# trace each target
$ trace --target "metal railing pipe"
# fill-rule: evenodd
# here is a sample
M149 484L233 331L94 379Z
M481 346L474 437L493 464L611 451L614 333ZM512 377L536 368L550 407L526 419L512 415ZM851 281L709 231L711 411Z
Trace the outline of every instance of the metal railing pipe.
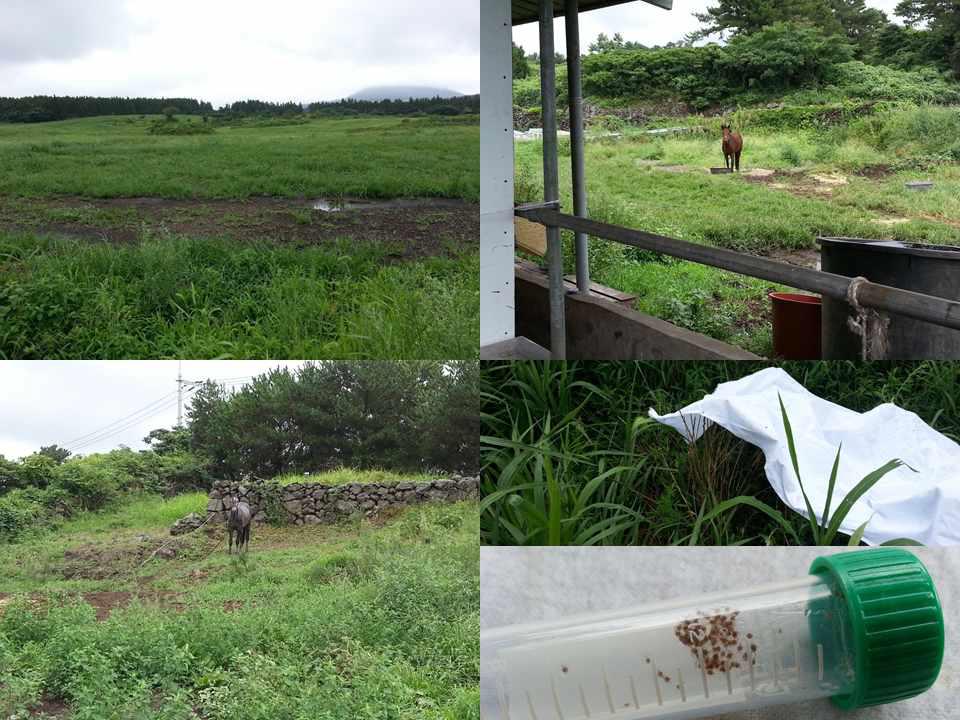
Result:
M540 69L543 141L544 199L546 203L559 201L559 185L556 98L555 49L553 25L554 19L553 0L540 0L539 36L540 40ZM562 360L566 358L565 310L564 303L565 299L561 237L559 227L547 225L547 257L549 274L550 318L551 327L550 332L551 355L553 359Z
M578 217L547 208L517 209L518 215L534 222L585 233L631 246L757 278L762 279L848 301L853 278L789 264L720 248L712 247ZM947 327L960 330L960 302L875 283L865 280L856 284L856 300L862 306L893 313Z
M588 217L585 177L585 137L581 61L579 17L579 0L565 0L565 20L567 55L569 116L573 206L574 214L579 217ZM575 238L576 280L579 294L588 294L590 289L588 243L588 237L585 233L577 232Z

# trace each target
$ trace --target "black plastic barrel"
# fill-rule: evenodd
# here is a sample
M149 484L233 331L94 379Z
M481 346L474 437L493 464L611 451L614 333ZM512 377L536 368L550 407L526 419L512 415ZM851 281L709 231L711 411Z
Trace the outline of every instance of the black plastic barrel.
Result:
M907 243L898 241L851 238L820 238L822 270L850 277L864 276L872 282L953 300L960 300L960 247ZM890 313L887 359L915 360L920 359L960 359L960 331ZM852 308L844 301L824 297L822 313L822 350L824 359L855 359L861 356L861 338L848 327L848 318L853 316Z

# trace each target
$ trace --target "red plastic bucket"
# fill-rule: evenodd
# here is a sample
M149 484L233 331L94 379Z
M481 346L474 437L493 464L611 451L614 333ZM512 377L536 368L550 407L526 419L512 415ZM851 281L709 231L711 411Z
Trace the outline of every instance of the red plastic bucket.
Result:
M821 360L821 299L817 296L800 294L773 292L768 294L772 302L774 356L790 360Z

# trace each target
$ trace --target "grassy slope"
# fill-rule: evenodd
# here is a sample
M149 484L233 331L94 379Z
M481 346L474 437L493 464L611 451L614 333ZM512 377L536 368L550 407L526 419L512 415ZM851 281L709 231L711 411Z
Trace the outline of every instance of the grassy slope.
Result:
M415 474L402 474L384 470L358 470L346 467L336 469L308 476L293 474L278 476L277 481L284 485L296 483L318 483L326 485L344 485L354 483L397 483L402 482L425 483L440 479L445 479L446 476L437 474L433 475L425 473Z
M514 543L510 522L541 542L546 538L535 510L548 494L542 467L548 452L564 509L563 530L572 539L593 526L612 531L600 540L609 544L686 544L697 519L722 501L741 494L754 495L785 513L802 538L810 539L806 521L780 503L764 476L762 453L722 430L713 429L690 447L676 431L646 419L649 407L666 414L702 398L720 383L743 377L767 365L741 362L614 362L545 366L532 363L488 364L483 368L485 398L482 434L496 439L483 444L482 490L487 496L498 490L507 492L482 517L482 538L493 545ZM887 401L916 413L931 426L956 441L960 439L960 364L943 362L899 363L793 363L782 367L814 394L861 412ZM790 538L762 512L742 508L707 524L695 544L789 544ZM878 448L877 467L891 459ZM621 513L621 523L600 525ZM808 481L826 482L826 478L804 478ZM584 505L607 503L584 510Z
M255 528L247 562L232 559L203 534L184 536L175 560L152 559L140 568L123 555L124 549L136 547L143 533L162 539L170 523L185 512L202 509L206 498L198 493L169 500L143 498L113 512L84 516L24 543L0 547L0 570L7 590L22 594L5 599L0 609L0 711L5 717L44 697L65 700L72 720L134 717L151 720L201 717L220 720L374 718L445 720L478 718L478 652L479 567L476 504L410 508L381 524L358 522L329 527ZM96 622L92 606L64 592L132 592L144 600L113 611L106 621ZM106 580L66 578L65 550L82 550L81 560L92 570L115 565L120 575ZM169 592L159 606L151 598Z
M263 244L141 233L138 244L119 248L76 240L52 240L33 233L0 233L0 358L302 357L329 358L446 358L475 356L479 323L478 258L476 253L403 264L389 263L390 247L356 242L364 238L343 238L342 244L298 250ZM401 118L314 121L304 125L219 127L213 136L168 137L147 135L144 121L121 118L96 118L38 125L0 125L0 193L29 196L69 193L89 196L242 197L265 193L281 195L355 194L375 197L431 195L477 199L479 195L479 132L476 125Z
M856 138L833 142L812 132L789 131L766 134L756 131L747 134L742 169L761 168L779 171L776 186L739 177L708 175L705 168L722 163L717 140L709 135L652 141L643 136L629 135L624 140L588 143L586 158L591 214L600 219L692 241L761 254L814 248L817 235L875 237L948 244L960 244L960 165L940 165L928 171L902 170L880 178L857 176L856 170L904 159L895 152L881 153ZM595 280L639 295L638 309L766 355L770 350L766 294L771 284L688 263L624 262L632 257L604 243L594 243L591 260ZM540 143L517 143L520 194L532 197L541 182ZM902 183L918 178L933 179L937 187L930 193L905 193ZM561 184L564 206L571 207L569 163L561 162ZM849 183L830 187L813 179L813 175L843 174ZM880 224L895 217L898 224Z
M397 118L323 119L300 125L218 127L213 135L185 136L157 136L146 133L150 120L120 117L100 117L41 124L0 124L0 193L33 196L72 194L95 197L159 196L173 198L241 198L253 195L353 195L369 197L438 196L479 200L479 134L477 125L439 122L429 118Z

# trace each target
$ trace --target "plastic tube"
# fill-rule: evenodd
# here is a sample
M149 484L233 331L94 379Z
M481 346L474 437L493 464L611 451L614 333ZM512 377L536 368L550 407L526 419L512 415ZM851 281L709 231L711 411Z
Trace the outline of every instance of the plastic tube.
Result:
M555 622L510 627L481 632L481 714L484 720L621 720L694 718L784 703L831 697L842 707L856 707L910 697L928 688L937 677L943 652L943 619L930 576L912 554L896 548L834 555L816 560L809 575L797 580L603 614L570 618Z

